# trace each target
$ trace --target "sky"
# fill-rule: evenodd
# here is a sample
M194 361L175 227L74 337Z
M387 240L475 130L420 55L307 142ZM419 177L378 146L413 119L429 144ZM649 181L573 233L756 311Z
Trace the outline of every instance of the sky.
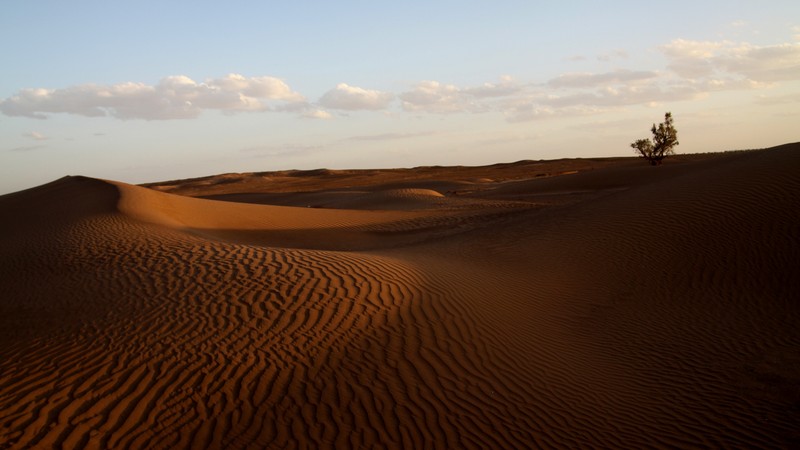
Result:
M468 1L225 1L72 1L2 0L0 12L0 195L29 188L69 175L83 175L132 183L159 181L225 173L318 168L382 168L433 165L478 165L524 160L635 155L629 143L649 136L650 126L672 111L679 138L678 154L767 147L800 140L800 2L792 1Z

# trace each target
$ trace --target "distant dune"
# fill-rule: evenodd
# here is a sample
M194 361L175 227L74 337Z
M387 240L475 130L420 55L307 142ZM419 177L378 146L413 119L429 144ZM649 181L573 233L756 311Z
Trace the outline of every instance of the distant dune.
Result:
M582 448L798 448L800 440L800 143L765 150L677 156L654 168L635 158L530 161L481 167L434 167L363 171L315 170L233 174L141 186L74 176L0 198L0 448Z

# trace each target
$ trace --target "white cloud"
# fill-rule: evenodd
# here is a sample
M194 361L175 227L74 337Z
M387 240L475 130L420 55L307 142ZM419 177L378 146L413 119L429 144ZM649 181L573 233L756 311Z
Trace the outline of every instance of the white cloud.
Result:
M746 43L736 44L726 41L717 42L693 41L679 39L661 47L662 52L670 59L669 68L680 76L691 79L716 76L720 74L726 74L758 82L770 82L800 79L800 43L786 43L768 46L758 46Z
M484 83L483 85L476 87L464 89L463 92L472 96L481 98L500 97L512 95L521 91L522 87L515 82L512 77L506 75L501 78L499 83Z
M677 101L702 97L708 91L743 87L735 84L734 80L718 80L721 84L713 85L709 82L697 82L678 79L653 71L618 70L598 73L570 73L559 76L544 84L520 84L506 76L498 83L489 83L476 87L464 87L433 81L420 82L411 90L399 95L404 110L411 112L423 111L430 113L499 113L511 121L518 121L567 116L597 114L616 108L639 104L643 105L666 101Z
M520 85L507 78L496 84L488 83L478 87L461 87L429 80L418 84L412 90L399 95L405 111L422 111L432 113L484 113L491 112L503 114L509 121L515 122L556 117L598 114L616 108L639 104L643 105L666 101L677 101L702 97L708 91L734 88L733 81L720 79L716 85L709 82L694 82L666 77L657 72L647 71L618 70L604 73L578 73L564 74L542 85Z
M303 97L292 91L290 87L284 82L277 78L264 76L247 78L238 74L230 74L225 77L218 79L213 79L208 81L208 86L222 92L238 92L249 97L256 98L260 98L277 99L287 101L302 101Z
M380 110L388 108L389 104L394 98L394 94L374 90L370 90L352 86L345 83L340 83L334 88L324 94L319 100L319 104L327 108L345 110Z
M703 41L694 41L681 39L677 39L661 47L662 52L670 58L678 59L687 58L691 59L708 58L713 57L720 48L731 45L731 43L726 41L721 42Z
M714 59L714 63L721 69L729 73L738 74L755 81L768 82L791 80L800 80L800 43L794 44L785 44L762 47L745 44L728 50Z
M571 116L584 116L600 114L608 110L600 107L577 105L579 106L557 107L552 106L535 104L520 105L516 108L506 112L506 117L509 122L522 122Z
M413 90L400 94L403 109L410 111L420 111L441 113L452 112L458 112L466 110L461 90L456 86L449 84L445 84L435 81L422 81L415 86Z
M320 109L316 109L314 110L310 110L300 115L304 118L315 119L331 119L332 115L328 112Z
M561 108L581 106L588 107L616 107L664 101L675 101L691 99L702 95L703 91L700 86L696 86L688 83L662 84L650 83L642 86L630 85L605 86L594 90L572 92L562 95L550 95L545 98L538 99L539 103L550 107Z
M617 71L602 73L570 73L561 75L549 81L548 86L560 88L583 88L601 86L624 83L633 83L656 78L658 74L651 71L643 71L617 70Z
M32 132L25 133L24 136L30 138L34 140L41 141L49 139L48 137L41 133L36 131L30 131Z
M262 111L270 109L268 101L298 102L303 101L303 97L294 91L282 80L271 77L257 77L249 78L236 74L230 74L222 78L212 79L199 83L183 75L165 77L154 86L131 82L108 85L87 84L60 89L23 89L13 96L0 101L0 111L9 116L22 116L45 119L49 113L66 113L92 117L110 116L122 119L145 119L150 120L195 118L205 110L218 110L226 112L253 111Z

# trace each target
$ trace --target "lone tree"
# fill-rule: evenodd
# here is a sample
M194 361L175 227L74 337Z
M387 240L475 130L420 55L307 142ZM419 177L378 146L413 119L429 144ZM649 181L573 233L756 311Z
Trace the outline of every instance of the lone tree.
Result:
M671 112L665 112L665 121L657 126L653 124L651 131L653 135L652 141L647 139L640 139L631 144L632 148L652 165L660 165L666 156L674 154L674 146L680 145L677 139L677 132L673 125L673 121Z

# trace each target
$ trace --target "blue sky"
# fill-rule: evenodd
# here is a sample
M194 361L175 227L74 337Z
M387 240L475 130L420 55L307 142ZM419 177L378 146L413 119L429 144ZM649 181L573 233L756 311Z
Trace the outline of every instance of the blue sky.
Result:
M648 135L650 126L671 110L680 134L679 153L765 147L799 140L800 64L800 3L793 1L751 2L722 1L624 2L441 1L233 2L8 1L0 7L0 194L35 186L72 173L136 183L223 173L286 169L396 167L424 165L473 165L529 159L633 155L628 143Z

